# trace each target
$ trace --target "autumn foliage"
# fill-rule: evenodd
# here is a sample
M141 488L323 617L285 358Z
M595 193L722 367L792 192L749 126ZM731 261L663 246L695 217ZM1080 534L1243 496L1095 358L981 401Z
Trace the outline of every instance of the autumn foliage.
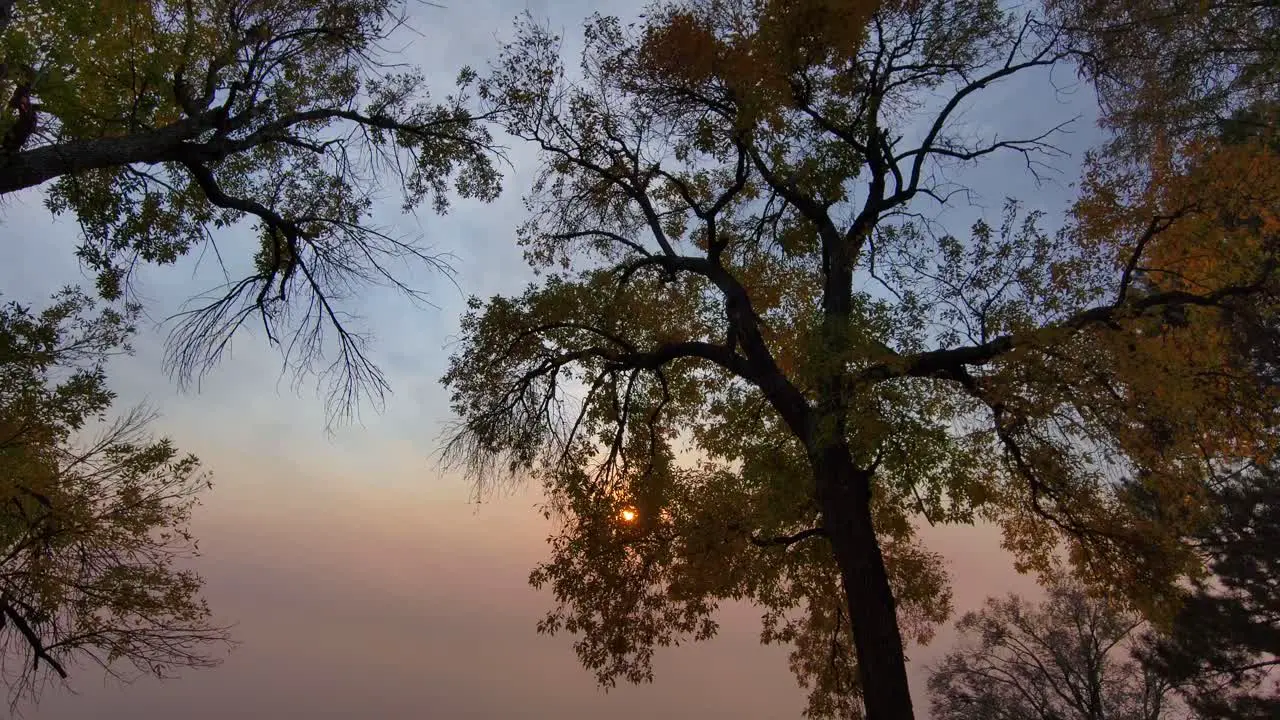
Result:
M787 104L794 74L806 68L847 64L860 52L868 22L880 3L843 0L803 0L797 3L780 0L751 0L746 2L677 4L656 8L657 20L648 24L639 51L639 63L653 76L696 85L714 77L741 97L750 97L761 105Z

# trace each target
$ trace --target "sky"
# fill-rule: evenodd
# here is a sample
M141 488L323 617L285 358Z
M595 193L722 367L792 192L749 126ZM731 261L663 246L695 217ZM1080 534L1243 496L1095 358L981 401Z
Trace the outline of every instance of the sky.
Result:
M136 355L113 363L110 376L122 408L145 400L162 412L156 428L202 458L215 480L192 524L203 554L194 564L206 579L206 596L219 621L233 623L239 646L218 669L187 672L178 680L120 685L87 668L73 674L70 693L53 691L27 716L47 719L159 720L163 718L578 718L796 718L804 704L781 648L759 646L759 612L745 605L722 609L720 636L711 642L659 652L654 684L602 692L576 661L569 637L538 637L533 628L553 600L527 586L528 571L548 553L544 540L552 529L533 508L538 499L530 488L475 506L467 482L435 464L442 424L449 419L447 392L438 385L467 295L515 292L531 278L512 239L536 159L530 148L511 145L506 192L493 206L461 201L447 217L381 212L377 222L414 234L454 256L457 287L430 273L409 280L430 289L435 308L417 308L390 293L370 292L358 308L376 337L375 356L395 390L381 414L366 412L360 422L326 435L324 405L305 384L296 392L280 374L279 356L258 337L239 338L232 353L196 391L181 391L161 372L163 327L143 327ZM571 52L581 19L592 11L633 16L633 3L478 0L439 7L414 5L413 24L421 34L405 40L403 60L421 65L442 91L465 63L482 69L523 10L565 31ZM60 285L86 281L73 256L75 224L50 217L33 191L0 205L0 287L5 299L37 303ZM949 562L959 612L977 607L987 595L1034 591L1033 580L1015 574L992 528L928 528L923 535ZM975 128L1007 131L1040 129L1091 108L1086 87L1067 95L1047 93L1042 76L991 88L963 118ZM985 189L982 203L997 212L1004 194L1016 192L1048 210L1062 207L1082 151L1097 139L1088 116L1060 141L1073 157L1060 163L1062 185L1033 189L1018 157L996 157L956 179ZM194 290L212 286L211 266L195 270L189 264L145 272L141 288L154 318L166 317ZM926 717L922 670L954 637L944 629L930 647L909 649L919 717ZM233 231L219 241L224 252L248 246L244 232ZM967 223L980 209L960 208L954 218ZM1054 78L1065 87L1075 78L1061 69Z

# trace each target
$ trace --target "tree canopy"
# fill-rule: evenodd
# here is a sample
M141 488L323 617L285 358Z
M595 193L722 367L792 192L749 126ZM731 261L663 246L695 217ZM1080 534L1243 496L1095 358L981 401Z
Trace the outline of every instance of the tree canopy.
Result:
M1158 137L1208 131L1243 108L1280 99L1280 3L1273 0L1048 0L1045 4L1075 48L1082 70L1092 78L1105 112L1104 121L1119 132L1110 150L1138 151Z
M219 358L243 324L258 322L296 370L321 372L335 410L344 411L365 397L381 398L386 380L366 354L366 337L343 302L361 287L379 283L419 296L403 279L405 261L447 271L447 265L415 239L381 227L372 220L373 203L382 187L399 188L406 212L427 203L436 211L446 211L452 195L492 200L499 190L492 136L467 107L471 72L461 71L457 92L432 102L421 70L388 59L383 45L404 22L404 2L393 0L14 0L0 14L0 196L39 186L51 211L73 217L83 233L78 257L97 274L98 290L106 299L128 298L129 278L139 264L169 264L196 253L222 259L214 234L246 220L254 223L257 247L227 252L226 284L195 297L172 330L170 366L185 381Z
M715 634L714 608L725 599L748 599L764 608L763 641L790 644L793 671L810 691L810 717L910 718L903 639L925 640L950 611L948 580L938 556L915 537L916 522L997 522L1020 568L1050 575L1062 549L1079 575L1160 618L1175 612L1178 582L1204 573L1188 537L1212 515L1206 468L1268 457L1276 446L1276 391L1240 340L1237 320L1274 318L1280 165L1268 143L1193 133L1147 145L1141 168L1103 152L1088 157L1078 199L1060 228L1012 198L1002 213L962 230L930 218L957 197L946 169L1001 153L1022 155L1031 173L1056 154L1057 121L1018 136L973 136L956 119L990 84L1081 59L1081 46L1046 17L986 0L687 2L658 3L634 26L596 15L586 23L580 79L565 73L556 35L527 22L480 86L509 132L541 148L542 168L519 239L540 279L521 294L474 300L446 380L459 419L451 450L485 488L507 476L539 480L561 528L532 582L551 586L557 605L539 629L574 633L577 654L602 682L649 680L654 648Z
M197 548L186 527L199 493L210 484L196 457L182 454L166 439L154 439L146 431L151 415L140 408L108 421L106 415L115 397L106 384L104 360L124 350L132 330L128 318L108 309L94 316L92 300L76 290L65 290L40 312L11 302L0 308L0 679L9 687L13 703L36 696L52 677L65 680L80 664L99 664L115 677L127 679L140 672L165 677L184 668L210 666L220 661L214 651L228 642L227 631L214 625L200 593L202 580L184 564Z

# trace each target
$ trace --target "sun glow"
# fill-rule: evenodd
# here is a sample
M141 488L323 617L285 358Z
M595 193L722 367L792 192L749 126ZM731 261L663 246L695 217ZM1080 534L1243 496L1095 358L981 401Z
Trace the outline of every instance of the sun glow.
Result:
M620 518L623 522L630 523L634 522L638 517L637 511L632 508L624 508L620 513Z

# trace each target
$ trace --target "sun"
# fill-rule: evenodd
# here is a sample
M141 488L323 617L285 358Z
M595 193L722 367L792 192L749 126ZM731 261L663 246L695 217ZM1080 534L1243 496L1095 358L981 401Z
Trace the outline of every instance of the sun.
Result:
M624 508L620 513L620 517L623 522L630 523L634 522L637 518L638 514L636 510L632 508Z

